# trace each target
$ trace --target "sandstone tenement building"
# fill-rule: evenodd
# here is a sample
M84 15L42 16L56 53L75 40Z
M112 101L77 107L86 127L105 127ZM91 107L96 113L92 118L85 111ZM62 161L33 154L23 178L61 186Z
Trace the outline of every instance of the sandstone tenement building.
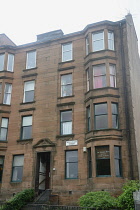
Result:
M79 197L89 191L106 190L115 194L119 193L122 185L127 179L138 179L140 172L140 131L139 127L140 117L139 107L140 101L140 63L137 45L137 39L133 22L131 15L128 14L125 19L116 22L104 21L88 25L81 31L66 35L60 30L50 32L36 36L38 41L28 44L17 46L4 34L0 34L0 192L1 198L7 198L13 194L27 188L34 188L36 192L40 192L46 189L50 189L53 193L58 195L60 204L65 204L74 205Z

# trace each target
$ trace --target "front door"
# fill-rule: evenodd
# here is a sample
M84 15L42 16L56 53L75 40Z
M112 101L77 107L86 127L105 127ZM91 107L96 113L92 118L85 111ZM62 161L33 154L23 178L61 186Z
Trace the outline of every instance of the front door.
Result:
M40 152L42 153L37 153L37 165L36 180L36 184L35 182L36 187L36 191L40 191L39 192L43 191L47 189L49 189L50 185L50 152Z

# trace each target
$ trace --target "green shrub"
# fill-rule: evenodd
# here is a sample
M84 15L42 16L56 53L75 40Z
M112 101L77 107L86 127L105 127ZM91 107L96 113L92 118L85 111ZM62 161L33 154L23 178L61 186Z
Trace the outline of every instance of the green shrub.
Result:
M6 203L2 208L2 210L20 210L21 208L22 207L27 203L32 201L34 197L35 194L33 189L26 189L22 191L17 194L12 198L8 201Z
M85 195L81 197L80 197L79 201L79 205L82 207L92 207L98 209L96 210L100 209L104 210L113 208L117 205L116 202L116 198L112 197L108 192L102 191L99 191L95 192L90 192Z
M134 206L133 193L134 192L140 189L140 185L139 181L132 180L127 182L126 182L122 188L123 193L118 197L118 205L119 209L126 210L134 210Z

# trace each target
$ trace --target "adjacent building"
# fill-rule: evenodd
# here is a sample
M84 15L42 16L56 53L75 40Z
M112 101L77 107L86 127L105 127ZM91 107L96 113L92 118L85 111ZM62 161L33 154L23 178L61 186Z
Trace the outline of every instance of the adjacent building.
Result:
M27 188L34 188L37 192L41 192L47 189L51 190L53 194L57 194L59 198L59 204L63 204L74 205L79 197L89 191L105 190L115 194L119 193L124 182L129 179L138 179L140 172L140 164L138 160L140 159L140 131L139 126L140 114L139 110L140 98L140 63L137 45L137 38L132 18L129 13L125 19L116 22L104 21L88 25L81 31L66 35L60 30L50 32L36 36L38 41L28 44L17 46L4 34L0 34L0 192L1 198L7 198L15 193Z

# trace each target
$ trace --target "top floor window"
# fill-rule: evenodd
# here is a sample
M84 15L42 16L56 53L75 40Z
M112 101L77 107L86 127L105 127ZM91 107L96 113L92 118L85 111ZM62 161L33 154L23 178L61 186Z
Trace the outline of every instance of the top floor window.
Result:
M66 43L68 44L63 44L62 47L62 62L64 62L72 60L72 43Z
M108 49L113 50L114 50L114 33L112 31L108 31Z
M104 48L104 31L100 31L102 32L97 32L92 34L92 42L93 52L103 50Z
M28 52L27 53L27 58L26 65L26 69L29 69L37 67L36 66L36 51L30 51Z
M8 58L7 67L7 71L9 71L13 72L14 64L14 55L12 54L8 54Z
M90 54L89 53L89 37L87 35L86 40L86 55Z
M0 71L3 71L4 69L4 60L5 54L0 54Z

